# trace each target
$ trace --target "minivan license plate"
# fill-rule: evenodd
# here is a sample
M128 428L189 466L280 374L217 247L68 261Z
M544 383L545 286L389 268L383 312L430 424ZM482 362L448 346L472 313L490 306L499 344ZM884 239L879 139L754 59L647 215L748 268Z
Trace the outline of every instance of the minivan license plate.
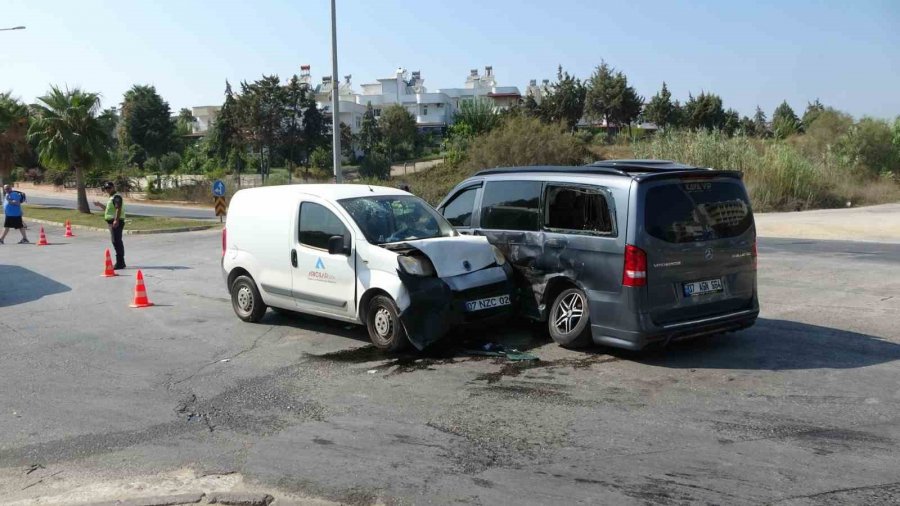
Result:
M465 302L465 308L467 312L473 312L481 310L510 305L511 303L509 295L498 296L470 301Z
M702 281L683 283L683 292L686 297L701 295L710 293L719 292L723 290L721 278Z

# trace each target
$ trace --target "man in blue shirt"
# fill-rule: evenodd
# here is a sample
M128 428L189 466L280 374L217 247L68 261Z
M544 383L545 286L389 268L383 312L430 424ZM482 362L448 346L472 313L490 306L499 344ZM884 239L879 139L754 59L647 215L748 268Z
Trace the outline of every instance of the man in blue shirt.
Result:
M13 190L11 186L8 184L3 187L3 207L5 216L3 233L0 237L0 244L3 244L7 234L11 228L18 229L22 235L22 239L18 244L25 244L29 243L26 234L22 218L22 213L21 204L24 199L24 195L20 192Z

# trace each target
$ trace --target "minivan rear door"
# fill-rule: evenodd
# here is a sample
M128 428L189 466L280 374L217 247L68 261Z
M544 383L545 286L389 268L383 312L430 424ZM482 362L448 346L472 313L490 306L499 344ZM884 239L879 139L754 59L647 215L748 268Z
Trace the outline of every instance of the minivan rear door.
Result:
M647 253L647 304L651 318L658 326L717 316L752 309L756 287L755 254L755 229L751 205L745 188L739 176L705 175L678 177L650 178L638 183L638 207L643 216L638 216L636 245Z

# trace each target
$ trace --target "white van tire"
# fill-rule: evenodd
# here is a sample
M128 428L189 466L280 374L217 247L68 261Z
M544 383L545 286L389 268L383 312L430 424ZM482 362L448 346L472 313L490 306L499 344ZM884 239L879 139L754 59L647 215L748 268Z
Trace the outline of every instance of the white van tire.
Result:
M548 328L551 338L558 344L567 348L583 348L591 343L590 321L587 298L584 292L577 288L569 288L558 294L551 307L548 319Z
M266 311L267 307L264 303L253 279L248 276L243 275L236 278L231 286L231 299L233 308L236 315L243 321L253 323L257 322L262 318Z
M370 339L376 348L390 352L395 352L406 348L409 342L399 316L399 312L393 300L389 296L379 295L372 298L367 306L365 322Z

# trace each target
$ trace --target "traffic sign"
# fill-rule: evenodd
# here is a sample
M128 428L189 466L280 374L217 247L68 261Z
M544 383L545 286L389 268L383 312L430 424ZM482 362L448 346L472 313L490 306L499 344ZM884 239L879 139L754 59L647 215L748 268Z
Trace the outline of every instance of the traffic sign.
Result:
M215 197L224 197L226 192L226 188L225 183L221 180L216 180L212 186L212 192Z
M226 207L225 198L217 195L214 199L214 203L216 216L220 217L225 216L227 211Z

